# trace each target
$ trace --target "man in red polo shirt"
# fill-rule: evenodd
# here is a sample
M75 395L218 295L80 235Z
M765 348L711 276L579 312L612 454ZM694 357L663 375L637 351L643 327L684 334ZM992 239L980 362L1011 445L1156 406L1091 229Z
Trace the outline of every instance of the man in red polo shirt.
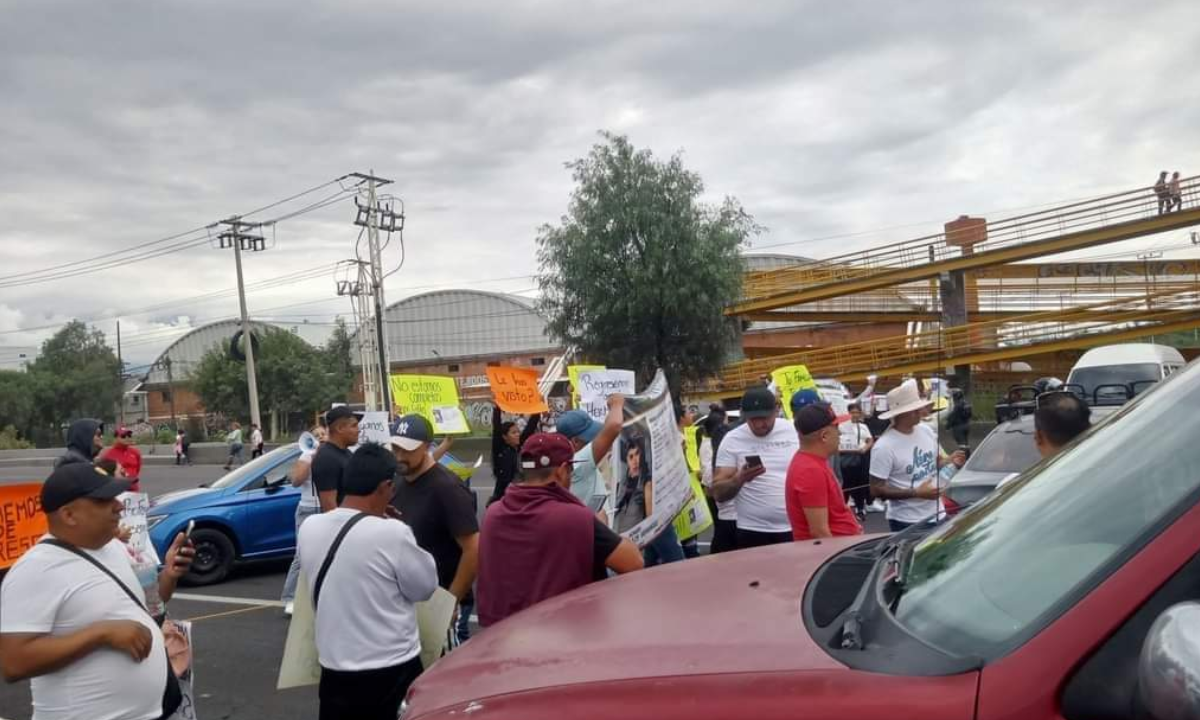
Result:
M131 481L130 492L140 492L140 471L142 467L142 457L139 449L134 445L133 431L122 425L117 430L112 447L102 453L101 458L112 459L120 466L126 478Z
M816 401L795 411L795 426L800 438L800 449L793 457L786 476L785 493L787 513L792 527L793 539L798 540L861 534L862 530L853 514L846 505L842 490L829 466L829 457L838 451L840 437L838 425L848 420L849 416L838 416L829 403Z
M479 569L476 586L477 610L480 625L484 628L537 603L606 577L608 569L620 574L643 568L642 554L632 542L616 534L597 518L596 514L570 492L572 463L576 451L566 436L556 433L538 433L529 438L520 450L521 476L509 486L503 498L487 507L479 542Z

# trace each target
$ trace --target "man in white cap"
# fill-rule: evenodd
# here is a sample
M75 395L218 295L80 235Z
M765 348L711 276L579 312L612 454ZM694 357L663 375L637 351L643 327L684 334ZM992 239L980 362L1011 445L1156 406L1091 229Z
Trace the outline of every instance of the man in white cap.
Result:
M873 446L870 467L870 487L873 496L887 501L887 517L890 529L896 533L918 523L934 521L944 516L941 496L944 490L938 483L938 470L942 460L936 432L922 421L932 402L922 399L915 382L905 382L887 394L888 411L880 415L881 419L890 420L891 425ZM960 467L965 463L965 453L958 451L947 459Z

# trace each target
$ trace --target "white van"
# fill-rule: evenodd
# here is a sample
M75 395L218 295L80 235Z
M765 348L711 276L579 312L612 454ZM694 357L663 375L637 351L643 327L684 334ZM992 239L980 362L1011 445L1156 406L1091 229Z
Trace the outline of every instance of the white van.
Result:
M1172 347L1146 343L1130 343L1104 346L1087 351L1073 367L1067 380L1068 384L1082 386L1088 400L1098 403L1121 403L1133 395L1139 394L1150 386L1184 367L1186 362L1178 350ZM1120 389L1117 385L1128 387L1128 395Z

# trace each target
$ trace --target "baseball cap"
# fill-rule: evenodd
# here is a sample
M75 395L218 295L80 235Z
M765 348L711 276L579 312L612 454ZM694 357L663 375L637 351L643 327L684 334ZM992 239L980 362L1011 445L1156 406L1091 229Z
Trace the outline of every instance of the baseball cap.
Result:
M54 470L41 488L41 502L43 510L48 513L55 512L71 502L81 498L89 498L101 500L111 500L130 488L131 482L113 477L103 470L89 463L72 463L63 465Z
M325 423L326 427L330 427L339 420L352 417L357 418L361 418L361 413L356 412L346 405L341 405L328 410L325 414Z
M432 432L429 424L422 415L410 414L402 417L395 423L392 429L392 435L389 439L388 444L410 452L427 446L432 440Z
M520 451L521 467L525 469L551 469L574 463L574 450L569 440L564 434L557 433L536 433L525 442Z
M116 432L116 437L127 438L133 436L133 432L130 428L123 426L119 426Z
M741 418L749 418L773 417L778 414L776 398L774 392L766 387L754 387L747 390L743 396L741 403Z
M832 406L828 402L819 401L802 407L794 411L795 426L800 433L806 435L820 430L828 426L840 424L848 419L846 415L841 416L837 415Z
M588 413L582 410L572 410L562 414L558 419L556 425L557 432L569 439L578 437L587 443L592 442L602 429L602 424L592 419Z
M793 417L799 409L815 403L823 402L823 398L817 390L813 388L804 388L794 392L789 402Z

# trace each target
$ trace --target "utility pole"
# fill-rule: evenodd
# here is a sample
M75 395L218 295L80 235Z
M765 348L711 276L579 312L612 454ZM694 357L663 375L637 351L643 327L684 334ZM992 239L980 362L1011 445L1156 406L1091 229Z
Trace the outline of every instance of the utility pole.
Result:
M380 405L378 409L390 413L392 408L389 383L390 367L387 355L388 347L385 317L386 304L384 296L384 273L378 232L383 229L390 233L402 228L404 216L393 211L391 207L382 207L377 196L378 187L391 183L391 180L375 176L372 171L368 174L354 173L350 175L367 183L367 197L365 205L356 202L357 212L355 224L366 228L368 240L371 290L373 301L374 322L373 326L378 356L379 389L378 394Z
M265 238L261 235L250 234L244 231L260 226L250 223L242 222L239 215L219 222L229 228L219 235L220 249L232 247L234 251L237 284L247 377L251 423L262 428L259 406L253 342L246 302L241 256L243 248L256 253L266 249Z
M118 407L119 424L124 427L125 423L124 380L124 370L121 339L120 321L116 320L116 333L118 364L118 388L119 392Z

